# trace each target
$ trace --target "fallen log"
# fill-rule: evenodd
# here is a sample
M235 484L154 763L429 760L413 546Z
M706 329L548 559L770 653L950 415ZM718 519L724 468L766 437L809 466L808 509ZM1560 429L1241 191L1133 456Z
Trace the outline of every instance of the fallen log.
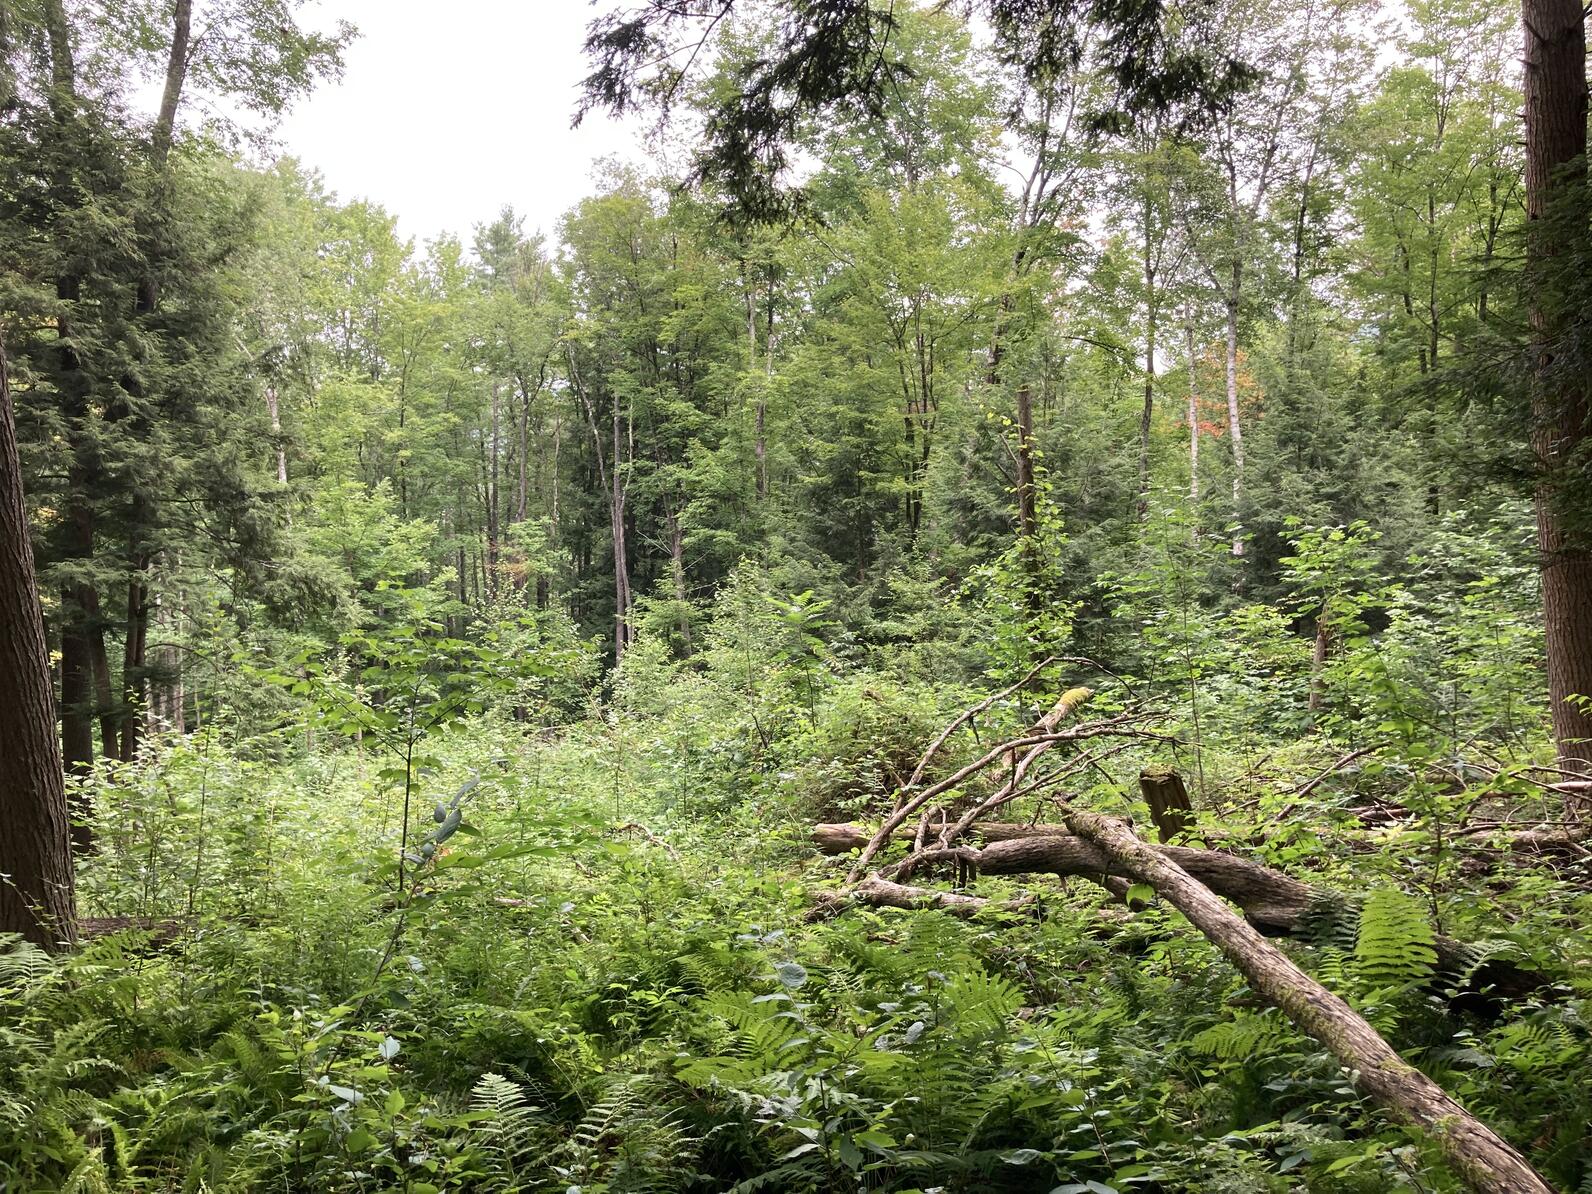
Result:
M1099 846L1070 832L1066 824L975 823L969 832L987 842L983 847L961 846L920 852L888 875L898 886L918 870L939 862L957 862L986 875L1052 874L1061 877L1081 877L1103 884L1119 901L1125 897L1128 881L1140 881L1130 868ZM1217 895L1236 904L1255 928L1270 936L1309 936L1327 914L1346 903L1344 895L1315 887L1265 865L1223 851L1164 845L1146 847L1169 859ZM1437 973L1458 986L1452 1005L1458 1010L1487 1013L1499 999L1519 999L1550 985L1549 976L1498 957L1480 961L1472 945L1439 933L1434 940ZM861 827L843 823L815 825L812 838L824 853L843 853L868 841L871 835ZM858 902L900 907L927 906L921 893L903 902L872 900L860 885L851 889Z
M1138 839L1123 821L1069 808L1065 820L1075 834L1097 847L1134 880L1146 883L1178 910L1229 959L1255 992L1280 1009L1295 1025L1321 1043L1349 1072L1353 1084L1396 1117L1431 1134L1458 1175L1473 1189L1488 1194L1553 1194L1552 1188L1519 1152L1471 1114L1426 1075L1402 1059L1380 1034L1345 1002L1308 974L1243 918L1232 911L1213 890L1167 855L1168 846L1158 849Z
M1226 956L1254 990L1336 1057L1356 1087L1396 1117L1433 1135L1453 1168L1472 1189L1488 1194L1553 1194L1552 1189L1519 1153L1425 1075L1405 1061L1366 1020L1291 960L1255 926L1224 903L1218 887L1251 898L1245 914L1275 921L1301 915L1314 893L1305 885L1260 865L1219 852L1151 845L1138 839L1124 821L1068 809L1069 835L1013 838L977 849L963 846L929 851L922 861L972 861L988 873L1091 873L1123 876L1147 884L1179 911ZM992 906L992 901L965 893L912 887L874 874L847 890L819 897L812 916L830 915L851 903L907 908L936 908L965 917ZM1026 906L1020 901L997 906L1010 911Z

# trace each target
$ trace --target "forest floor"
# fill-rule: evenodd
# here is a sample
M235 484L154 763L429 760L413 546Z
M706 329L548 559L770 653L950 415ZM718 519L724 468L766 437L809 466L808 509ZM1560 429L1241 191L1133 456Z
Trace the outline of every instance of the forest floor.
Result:
M94 784L101 846L81 871L84 913L159 926L102 937L60 964L27 950L0 957L0 1189L18 1190L638 1190L1375 1191L1459 1189L1432 1145L1362 1101L1332 1058L1256 997L1208 942L1145 891L1128 907L1083 879L979 877L991 908L965 920L928 910L860 909L814 919L814 895L838 886L846 866L812 844L816 821L873 817L922 738L909 726L895 745L868 718L891 719L861 685L834 690L780 751L738 758L746 742L682 738L679 717L593 717L551 734L484 717L438 737L413 807L410 862L400 889L394 852L401 796L373 751L305 746L302 728L245 743L197 734ZM1443 838L1452 792L1413 809L1396 798L1409 776L1342 757L1340 743L1298 741L1265 752L1206 754L1189 841L1231 850L1341 894L1288 950L1566 1190L1586 1188L1591 947L1584 858L1499 852L1490 832ZM1431 950L1435 930L1472 942L1475 966L1500 958L1542 970L1550 985L1521 998L1452 1007ZM1121 757L1087 791L1102 807L1147 818L1124 783L1136 761ZM422 855L457 804L463 824ZM1020 891L1039 895L1039 907L1001 908Z

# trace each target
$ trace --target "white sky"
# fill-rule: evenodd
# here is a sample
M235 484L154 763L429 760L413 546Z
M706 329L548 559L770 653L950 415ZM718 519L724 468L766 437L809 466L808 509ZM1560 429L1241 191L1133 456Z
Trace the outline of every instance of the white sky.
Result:
M289 112L276 131L281 150L319 170L342 201L365 197L398 216L401 235L423 241L448 230L468 242L474 224L493 219L505 203L526 217L527 232L542 229L551 236L562 213L592 190L590 164L606 154L639 159L642 147L632 129L594 112L578 131L570 128L579 79L587 72L580 42L594 9L584 0L349 0L325 0L303 16L313 26L344 18L357 26L361 35L347 52L343 81L323 85Z

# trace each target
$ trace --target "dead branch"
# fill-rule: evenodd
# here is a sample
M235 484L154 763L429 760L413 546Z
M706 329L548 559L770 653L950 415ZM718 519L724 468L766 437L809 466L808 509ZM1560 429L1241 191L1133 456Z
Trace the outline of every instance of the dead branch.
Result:
M1125 821L1061 804L1065 833L1040 836L1019 834L978 847L957 844L956 838L1021 785L1033 763L1059 742L1111 735L1160 737L1141 729L1142 714L1130 713L1062 731L1057 728L1089 695L1087 688L1070 690L1024 735L994 748L950 777L911 795L902 790L891 813L863 845L847 879L847 890L820 898L818 915L855 903L908 908L931 907L969 916L990 904L968 893L911 887L899 882L924 866L953 861L962 877L971 873L1084 875L1118 887L1125 881L1147 885L1178 910L1229 959L1256 992L1327 1049L1348 1072L1355 1085L1394 1116L1431 1134L1464 1182L1484 1194L1553 1194L1550 1188L1518 1151L1469 1113L1430 1078L1403 1060L1375 1028L1262 935L1261 929L1298 932L1321 896L1308 885L1274 870L1224 852L1144 843ZM996 791L949 823L950 809L929 803L992 765L999 769ZM902 863L864 878L864 869L914 813L922 813L912 852ZM1457 942L1443 942L1451 966L1462 967L1474 956ZM854 840L845 827L823 826L820 841ZM1347 762L1346 758L1302 788L1301 795ZM936 813L941 827L936 845L926 845Z

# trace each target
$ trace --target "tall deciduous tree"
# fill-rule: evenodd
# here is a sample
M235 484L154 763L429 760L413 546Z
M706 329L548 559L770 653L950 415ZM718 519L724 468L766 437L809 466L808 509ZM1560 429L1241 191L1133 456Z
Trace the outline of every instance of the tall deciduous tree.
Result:
M59 744L56 734L54 691L39 599L4 348L0 344L0 933L16 933L48 947L75 939L74 875Z
M1585 484L1588 470L1583 455L1592 430L1592 388L1583 354L1563 342L1571 317L1563 257L1583 246L1588 234L1586 172L1588 98L1585 16L1579 0L1523 0L1526 152L1527 274L1536 371L1532 390L1533 446L1541 472L1536 498L1551 711L1560 758L1565 767L1592 774L1592 532L1565 509L1573 487Z

